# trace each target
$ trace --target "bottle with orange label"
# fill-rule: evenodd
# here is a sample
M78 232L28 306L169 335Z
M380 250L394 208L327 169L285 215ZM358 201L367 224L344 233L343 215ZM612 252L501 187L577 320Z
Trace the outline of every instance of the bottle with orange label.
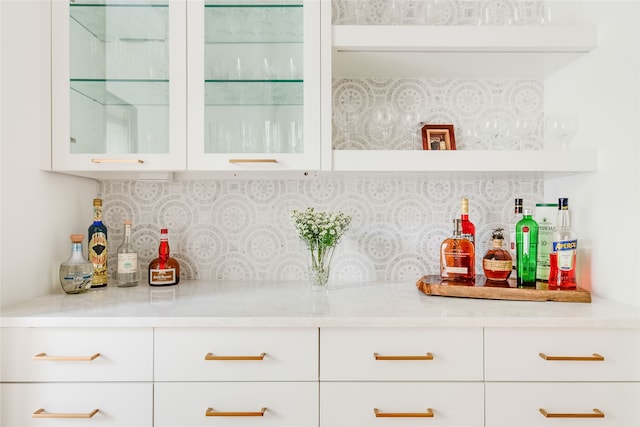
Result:
M577 236L570 226L569 210L567 198L560 198L558 202L558 217L555 231L552 236L552 244L550 256L550 262L549 289L575 289L577 285L576 280Z
M165 286L178 284L180 280L180 266L177 260L170 256L170 250L168 238L168 229L164 228L161 231L161 235L159 247L159 255L150 262L148 269L148 283L152 286Z

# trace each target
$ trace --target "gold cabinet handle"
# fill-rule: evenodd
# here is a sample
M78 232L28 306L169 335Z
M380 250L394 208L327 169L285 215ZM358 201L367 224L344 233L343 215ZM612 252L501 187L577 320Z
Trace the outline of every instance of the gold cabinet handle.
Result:
M124 159L102 158L92 158L91 161L93 163L99 163L97 164L106 163L130 163L143 164L145 160L139 159Z
M541 414L548 418L604 418L605 414L601 411L595 408L594 408L592 413L548 413L545 409L540 408L539 410Z
M260 411L256 412L227 412L217 411L212 408L208 408L206 411L205 416L210 417L210 416L229 417L244 417L263 416L267 409L266 407L262 407Z
M412 355L404 356L384 356L377 353L373 353L375 360L434 360L433 354L428 352L424 355L410 356Z
M32 414L32 418L91 418L99 412L99 410L95 409L89 413L46 413L44 408L40 408Z
M88 356L50 356L45 353L39 353L34 356L34 360L60 361L92 361L100 357L100 353L96 353L92 355Z
M207 353L205 356L205 360L219 360L217 361L224 360L263 360L266 355L264 352L259 355L255 356L223 356L215 355L211 353Z
M417 417L430 418L434 417L434 413L431 408L427 408L426 412L410 413L384 413L380 412L378 408L374 408L375 417L405 417L403 418L410 417Z
M227 161L232 164L241 163L277 163L279 162L275 159L236 159L232 158Z
M604 361L604 357L602 355L595 353L591 356L549 356L543 353L539 353L539 356L545 360L556 361Z

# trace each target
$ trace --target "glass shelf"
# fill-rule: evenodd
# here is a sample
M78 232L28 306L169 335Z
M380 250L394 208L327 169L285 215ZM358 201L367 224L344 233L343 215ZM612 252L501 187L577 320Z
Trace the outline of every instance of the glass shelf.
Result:
M303 106L303 80L298 80L285 81L279 80L263 80L259 81L251 80L225 81L211 80L207 80L205 88L205 104L210 105L267 106L281 106L286 105Z
M169 105L169 80L129 80L97 79L70 79L71 90L81 94L103 105L144 105L165 106Z
M142 0L135 3L126 3L110 2L106 5L104 2L96 3L85 1L81 3L70 3L70 17L77 22L101 41L130 40L150 41L155 40L167 40L169 5L167 1L148 1Z

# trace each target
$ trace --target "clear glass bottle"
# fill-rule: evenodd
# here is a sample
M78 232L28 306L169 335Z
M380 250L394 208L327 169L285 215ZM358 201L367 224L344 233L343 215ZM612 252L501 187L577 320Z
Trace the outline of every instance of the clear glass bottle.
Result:
M152 286L165 286L178 284L180 280L180 266L177 260L170 256L170 249L168 239L168 229L161 229L161 237L159 247L159 256L151 261L148 268L148 283Z
M509 249L512 259L512 264L513 278L517 277L517 260L516 237L516 225L518 221L522 218L523 208L523 198L516 198L514 206L514 214L511 221L509 225Z
M516 225L517 272L516 282L518 287L536 287L536 282L537 258L538 224L532 217L532 209L523 209L523 217Z
M536 277L538 281L547 282L549 277L550 269L550 255L552 244L552 237L556 224L556 218L558 205L554 203L537 203L534 218L538 224L538 246L537 269Z
M558 202L558 209L557 224L552 236L552 250L550 254L550 259L551 269L549 277L549 289L575 289L577 286L576 279L577 235L570 227L569 207L567 198L560 198Z
M88 229L88 260L93 263L94 269L91 288L99 288L107 286L108 278L108 242L107 227L102 221L102 200L97 198L93 200L93 205L94 217L93 222Z
M454 225L453 236L444 240L441 245L440 254L440 267L442 279L446 281L459 281L463 282L475 280L475 251L473 243L462 235L462 230L461 219L454 219Z
M69 294L75 294L84 292L91 288L91 283L94 269L93 264L86 259L83 252L82 242L84 238L83 234L70 234L71 246L71 254L69 258L60 265L59 273L60 283L64 291Z
M475 237L475 226L469 219L469 202L468 198L462 198L461 203L461 224L462 236L466 238L475 245L476 242Z
M506 281L512 273L512 258L509 252L503 248L503 228L499 228L492 231L492 248L488 250L483 259L482 267L487 280L492 281Z
M138 282L138 255L136 250L131 241L131 220L124 220L124 237L123 242L119 247L117 253L117 271L116 275L118 287L130 287L137 286Z

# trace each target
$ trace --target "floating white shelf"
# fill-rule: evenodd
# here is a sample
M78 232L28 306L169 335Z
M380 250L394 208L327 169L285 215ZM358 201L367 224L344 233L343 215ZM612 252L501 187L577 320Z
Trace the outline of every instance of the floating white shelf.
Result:
M597 27L588 25L570 26L373 26L362 25L333 25L333 43L332 74L334 78L366 77L375 78L413 78L426 77L461 78L509 78L536 79L545 77L595 48L597 44Z
M479 151L464 150L444 151L367 150L333 150L333 170L347 172L418 172L441 173L456 175L461 174L471 174L475 176L514 177L550 178L597 171L597 151L491 151L487 150Z

